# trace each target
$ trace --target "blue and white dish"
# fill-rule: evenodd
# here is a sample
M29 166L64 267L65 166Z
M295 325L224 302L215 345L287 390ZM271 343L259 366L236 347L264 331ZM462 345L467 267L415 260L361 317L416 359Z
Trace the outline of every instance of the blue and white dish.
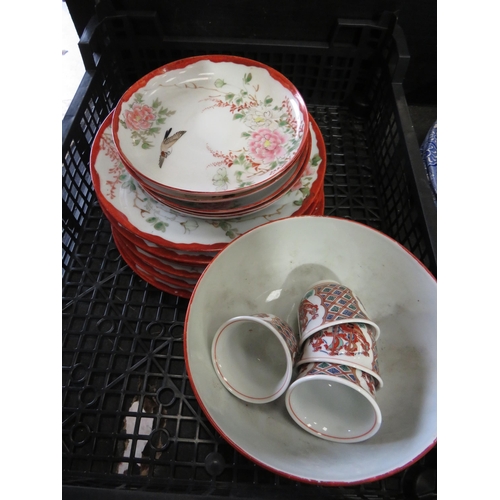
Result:
M437 200L437 122L430 128L430 129L421 147L421 153L426 169L430 184L434 194L435 199Z

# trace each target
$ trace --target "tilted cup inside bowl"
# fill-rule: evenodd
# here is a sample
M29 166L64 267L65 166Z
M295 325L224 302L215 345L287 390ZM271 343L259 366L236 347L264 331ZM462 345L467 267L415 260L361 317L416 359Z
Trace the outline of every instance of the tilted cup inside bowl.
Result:
M314 333L303 343L300 357L297 361L297 366L313 362L325 362L346 365L366 372L376 380L376 387L381 388L383 384L378 365L378 351L374 332L372 326L364 323L344 323L325 328Z
M234 317L224 323L218 330L212 342L212 361L214 369L219 379L226 389L235 396L247 402L260 404L275 400L285 392L291 381L293 366L298 347L295 335L291 327L275 315L262 313L253 315Z
M375 336L375 341L380 336L380 329L377 324L370 319L363 305L359 299L350 288L335 281L331 280L323 280L311 285L300 302L298 311L298 315L300 339L300 346L310 336L314 333L329 326L348 323L364 323L372 326Z
M303 365L298 377L290 386L286 394L286 407L292 419L304 430L322 439L342 443L354 443L367 440L377 433L382 423L382 415L375 398L375 384L372 377L366 373L348 366L324 362Z

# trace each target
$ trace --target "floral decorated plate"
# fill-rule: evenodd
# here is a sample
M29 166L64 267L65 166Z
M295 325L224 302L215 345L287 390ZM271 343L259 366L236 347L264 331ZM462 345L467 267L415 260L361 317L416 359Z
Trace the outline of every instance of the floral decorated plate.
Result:
M207 217L211 216L212 218L224 215L236 217L242 214L239 212L249 212L256 211L269 205L276 199L287 192L290 187L302 176L304 170L307 166L309 160L311 148L311 140L310 133L308 133L307 146L297 163L297 165L287 171L286 174L275 182L259 190L253 191L229 198L217 199L205 199L196 201L185 199L178 199L155 192L146 185L142 185L143 189L154 198L168 206L182 212Z
M120 99L113 118L112 129L117 149L126 167L138 173L153 189L168 194L178 195L182 193L202 196L231 193L255 189L258 185L270 182L293 166L306 144L306 133L309 127L309 116L303 99L293 84L279 72L257 61L231 56L212 55L189 58L173 62L155 70L136 82Z
M315 195L323 186L322 182L326 166L326 153L323 139L319 129L312 119L310 128L312 143L308 166L301 177L286 195L268 207L254 214L244 217L226 220L207 220L183 216L171 209L151 198L130 175L121 162L112 137L110 115L105 120L97 134L92 147L90 163L90 168L95 191L102 208L109 218L131 233L147 242L169 251L197 253L204 252L217 252L239 235L266 222L301 214L311 194Z
M204 268L215 256L219 252L191 252L172 249L168 249L167 247L158 245L133 233L120 223L118 222L113 222L114 227L120 231L124 236L138 247L160 258L168 259L179 263L197 267L200 266ZM110 221L113 221L113 216L103 208L103 212Z
M201 407L217 431L238 451L263 467L293 480L326 485L347 485L374 481L393 474L419 459L437 442L437 281L420 262L402 246L385 235L369 227L346 219L304 216L269 222L245 233L221 251L203 273L195 288L187 310L184 333L185 360L191 385ZM366 441L354 444L333 443L307 433L295 423L287 412L284 396L266 405L248 404L230 394L220 382L212 366L211 347L214 336L220 325L233 316L261 313L274 314L286 321L298 334L297 309L303 294L313 282L332 279L356 290L370 317L379 325L381 332L378 341L378 360L384 387L377 392L377 401L382 414L382 424L377 434Z
M255 199L255 201L248 199L249 204L240 206L237 199L235 202L229 202L225 209L216 204L209 207L206 203L200 208L192 208L183 206L174 201L168 201L163 200L153 193L149 192L144 186L143 188L151 197L171 208L177 212L185 216L211 220L216 219L220 220L240 218L263 210L272 204L277 202L289 192L290 188L300 180L309 167L310 149L309 147L307 158L304 158L303 163L294 175L288 179L286 183L277 190L261 200Z

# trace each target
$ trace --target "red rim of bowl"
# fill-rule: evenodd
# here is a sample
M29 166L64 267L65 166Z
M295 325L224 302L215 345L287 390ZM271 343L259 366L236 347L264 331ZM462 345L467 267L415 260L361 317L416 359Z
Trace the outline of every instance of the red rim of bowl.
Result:
M212 192L196 191L174 188L161 184L149 178L134 167L122 150L118 136L119 118L123 104L129 100L139 89L143 87L153 78L173 70L181 69L200 61L210 61L214 63L229 62L246 66L261 68L267 70L271 77L292 93L297 102L304 121L304 130L309 131L309 115L306 104L299 91L291 81L278 71L264 64L254 60L242 57L226 55L207 55L203 56L195 56L177 60L162 66L150 72L134 83L121 97L112 114L112 133L118 153L127 170L132 170L154 189L158 189L166 194L170 193L179 195L183 193L190 195L195 195L203 197L214 196ZM304 134L301 143L294 155L276 175L285 173L292 166L305 148L307 142L305 139L308 134ZM243 188L231 190L223 192L227 195L234 193L242 193L256 188L256 184ZM265 181L276 180L275 175ZM266 182L262 182L257 185L264 186Z

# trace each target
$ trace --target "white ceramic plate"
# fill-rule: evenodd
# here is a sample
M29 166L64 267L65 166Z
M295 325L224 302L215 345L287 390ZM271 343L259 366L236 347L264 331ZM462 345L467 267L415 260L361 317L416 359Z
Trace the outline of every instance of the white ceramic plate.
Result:
M190 381L200 404L209 419L224 438L243 454L262 466L284 476L301 481L328 485L353 484L375 480L394 473L416 461L436 443L436 362L436 280L420 262L403 247L382 233L355 222L336 218L303 216L272 222L249 231L226 247L209 265L198 282L190 301L185 326L185 355ZM296 425L288 415L283 397L266 405L247 404L231 395L218 380L212 366L210 351L212 340L219 326L230 317L261 312L276 314L297 330L297 308L303 293L313 283L323 279L332 279L351 287L363 302L370 317L380 326L381 332L378 342L380 370L385 385L376 395L382 414L382 425L377 434L365 442L353 444L332 443L308 434Z
M90 165L92 177L98 198L104 210L118 222L136 235L169 249L197 252L220 250L240 234L269 221L288 217L300 211L303 202L315 188L314 183L322 181L318 176L318 172L324 172L326 161L324 143L321 133L312 119L310 127L312 142L309 164L299 181L291 188L289 192L267 208L248 216L221 221L184 216L151 198L130 175L121 162L111 134L111 115L106 118L93 143Z
M283 75L259 62L237 57L213 55L189 58L168 64L150 73L134 84L119 101L113 121L113 136L121 156L127 165L146 179L150 186L168 194L195 193L202 195L250 190L281 175L294 164L305 144L309 118L305 104L297 89Z

